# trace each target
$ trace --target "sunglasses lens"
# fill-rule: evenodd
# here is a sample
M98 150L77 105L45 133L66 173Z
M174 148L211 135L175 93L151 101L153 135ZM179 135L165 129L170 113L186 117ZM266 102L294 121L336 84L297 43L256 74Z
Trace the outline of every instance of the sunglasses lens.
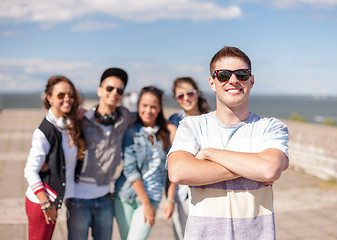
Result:
M217 73L217 78L220 82L224 82L229 80L231 76L232 73L230 71L222 70Z
M58 95L57 93L57 98L60 99L60 100L65 98L65 93L59 93Z
M234 71L224 70L219 70L215 71L216 76L219 81L222 82L228 81L230 79L233 72ZM249 70L245 69L240 69L235 71L234 72L234 73L237 79L241 81L247 81L251 75Z
M236 78L241 81L246 81L248 80L250 76L250 72L248 70L242 69L243 70L239 70L235 71Z
M184 94L178 94L180 95L176 95L176 99L178 100L182 100L184 98Z
M119 95L123 95L124 91L125 90L121 88L117 88L117 92Z
M117 94L122 95L123 95L124 91L124 89L120 88L116 88ZM106 88L107 93L108 92L112 92L115 88L116 87L108 86Z
M194 97L194 96L196 92L196 90L194 90L186 92L186 94L187 96L191 98ZM185 94L181 93L177 95L174 97L178 100L183 100L185 95Z
M195 91L193 90L194 91L190 91L186 93L188 97L192 97L191 98L195 95Z
M115 88L111 86L107 86L106 89L107 92L110 92Z

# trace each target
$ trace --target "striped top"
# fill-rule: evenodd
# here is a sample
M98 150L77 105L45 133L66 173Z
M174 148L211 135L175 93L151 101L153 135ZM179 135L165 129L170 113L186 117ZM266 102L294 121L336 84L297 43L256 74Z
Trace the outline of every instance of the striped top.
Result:
M236 179L226 181L213 184L190 188L191 201L185 234L185 239L210 239L214 240L219 239L240 239L244 240L251 239L275 239L275 228L272 186L267 186L262 183L241 177ZM274 118L262 118L254 114L250 114L249 118L245 121L241 123L233 125L224 125L216 119L215 111L204 115L184 118L180 123L171 149L169 153L180 150L189 152L194 155L201 149L209 147L240 152L260 152L269 148L275 148L281 150L288 156L288 131L286 126L280 121Z
M152 147L152 156L150 160L148 162L148 168L147 172L143 174L142 179L142 183L143 181L144 188L149 198L155 201L159 201L161 200L164 183L163 182L163 164L164 162L160 159L159 154L158 148L156 147ZM161 145L157 146L161 148Z

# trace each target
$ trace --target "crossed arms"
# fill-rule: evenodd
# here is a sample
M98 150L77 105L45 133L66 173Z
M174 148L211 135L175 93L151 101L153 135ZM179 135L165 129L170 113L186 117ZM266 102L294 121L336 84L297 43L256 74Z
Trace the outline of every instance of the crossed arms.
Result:
M239 177L243 177L254 180L264 182L271 182L277 180L280 176L283 170L287 169L289 162L288 157L280 150L272 148L267 149L259 153L247 153L230 151L211 148L206 148L198 152L196 156L186 151L180 151L172 152L168 157L167 165L170 181L177 184L181 184L193 186L199 186L234 179Z

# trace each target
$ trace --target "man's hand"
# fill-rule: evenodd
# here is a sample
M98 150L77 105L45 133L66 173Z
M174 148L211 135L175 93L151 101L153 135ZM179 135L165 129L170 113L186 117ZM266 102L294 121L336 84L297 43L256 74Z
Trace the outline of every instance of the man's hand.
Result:
M200 160L210 160L208 158L205 150L201 149L196 155L195 158L199 159Z

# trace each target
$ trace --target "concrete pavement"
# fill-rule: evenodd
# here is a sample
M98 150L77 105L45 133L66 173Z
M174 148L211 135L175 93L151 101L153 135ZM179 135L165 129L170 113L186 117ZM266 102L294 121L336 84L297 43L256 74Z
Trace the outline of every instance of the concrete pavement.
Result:
M310 176L289 170L288 169L274 185L274 191L276 222L277 239L281 240L296 239L322 239L326 240L337 239L337 184L321 181ZM33 131L39 124L44 116L45 111L37 109L9 110L5 109L0 114L0 240L12 240L17 239L24 240L28 239L27 220L24 207L25 193L27 184L23 176L23 171L31 143L31 138ZM150 235L149 239L157 239L166 240L173 239L172 225L170 221L166 222L163 219L162 208L160 208L157 214L156 223ZM62 206L54 234L53 239L58 240L67 239L67 231L65 217L65 207ZM117 227L115 224L114 229L113 239L120 239Z

